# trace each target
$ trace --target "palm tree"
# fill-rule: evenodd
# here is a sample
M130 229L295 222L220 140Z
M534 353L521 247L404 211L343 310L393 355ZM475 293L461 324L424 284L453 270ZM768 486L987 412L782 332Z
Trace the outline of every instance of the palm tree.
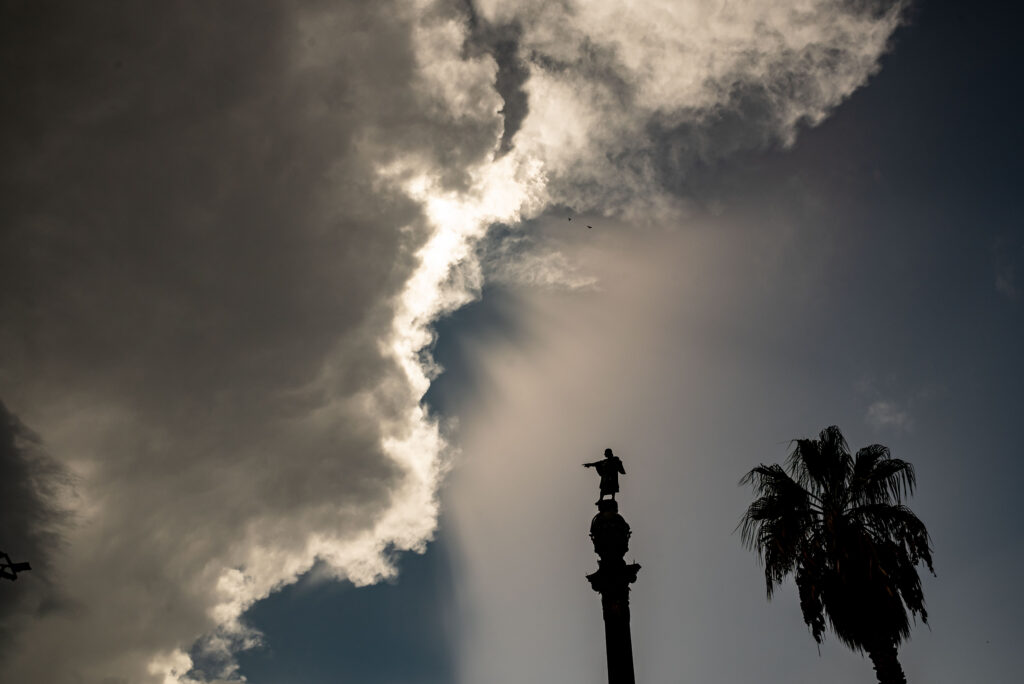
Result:
M823 429L817 439L796 439L785 470L781 465L759 465L741 478L740 485L751 484L758 498L746 510L738 526L744 545L756 551L764 567L769 599L788 574L794 574L804 620L820 645L827 621L838 639L847 646L870 657L880 684L906 684L906 680L897 657L897 646L910 635L908 612L928 623L921 584L916 567L922 561L934 575L929 535L923 523L901 502L912 494L916 483L912 464L892 457L887 447L875 444L859 450L853 458L838 426Z

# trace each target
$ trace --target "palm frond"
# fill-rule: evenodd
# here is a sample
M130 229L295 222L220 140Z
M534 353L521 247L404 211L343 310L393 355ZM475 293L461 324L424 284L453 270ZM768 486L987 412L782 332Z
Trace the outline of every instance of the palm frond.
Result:
M903 505L875 504L866 504L850 510L849 517L861 520L876 541L888 540L898 544L912 566L924 561L930 572L934 573L931 551L931 541L930 536L923 522L907 507Z
M810 491L827 498L839 493L839 489L845 486L853 464L846 441L838 427L830 426L819 433L818 439L798 439L793 441L794 447L787 460L787 467L797 482Z
M755 551L764 566L768 597L772 595L775 587L795 568L799 557L799 550L811 523L811 503L808 493L778 465L767 466L762 464L749 472L739 482L743 485L750 484L759 496L748 507L737 526L743 545Z
M898 504L911 495L916 487L916 476L913 466L909 462L891 457L887 448L880 445L872 445L858 451L850 484L850 496L852 505L892 502Z
M797 569L795 579L798 590L801 611L805 623L811 629L812 635L817 643L822 643L825 626L825 607L823 602L825 581L823 574L817 564L812 562L805 562Z
M768 466L763 464L753 469L741 478L740 485L751 485L758 497L748 508L737 525L743 544L749 549L761 549L759 541L764 523L772 524L785 518L806 516L810 508L808 492L789 476L778 464Z
M928 616L925 605L921 580L916 570L915 563L904 554L897 553L897 569L892 578L893 582L898 588L903 601L912 614L920 618L923 623L927 624ZM904 637L909 635L909 628L907 633ZM929 569L931 564L929 560Z
M887 459L891 457L889 449L883 445L873 444L858 450L855 456L853 471L851 477L851 491L857 491L860 486L865 482L878 461L883 459Z

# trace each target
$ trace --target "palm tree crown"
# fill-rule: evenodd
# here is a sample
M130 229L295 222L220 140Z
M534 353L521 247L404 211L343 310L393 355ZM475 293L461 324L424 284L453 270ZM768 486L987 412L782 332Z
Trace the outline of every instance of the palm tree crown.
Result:
M757 551L764 567L769 599L788 574L795 574L803 617L817 643L821 643L827 619L839 641L858 651L867 651L879 669L876 654L889 651L895 664L895 646L910 635L908 612L928 623L917 565L923 561L933 574L930 540L925 526L902 501L913 493L916 482L912 464L892 457L882 444L865 447L852 456L839 428L832 426L822 431L817 439L795 439L786 466L761 464L744 476L740 483L752 485L757 498L747 509L738 526L744 545ZM904 681L901 676L884 680L880 669L879 681Z

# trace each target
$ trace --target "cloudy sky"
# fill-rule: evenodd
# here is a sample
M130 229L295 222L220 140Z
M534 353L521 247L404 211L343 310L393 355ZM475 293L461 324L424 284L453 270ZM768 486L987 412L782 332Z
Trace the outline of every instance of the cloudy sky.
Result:
M631 553L644 567L632 593L634 654L639 682L866 682L871 662L828 638L819 650L801 620L794 590L765 601L763 573L733 530L751 494L736 483L754 464L783 460L790 440L838 423L854 448L879 441L917 466L919 489L911 504L933 534L937 575L924 580L930 625L918 625L900 655L910 682L1018 681L1023 593L1015 587L1024 554L1018 520L1024 332L1024 228L1018 194L1024 177L1017 11L995 3L864 0L531 1L4 2L0 33L0 548L34 569L0 588L0 668L11 681L69 684L161 684L238 681L260 684L508 684L523 681L581 684L605 677L600 603L583 576L597 567L587 535L597 477L579 467L610 446L625 460L620 509L635 529Z

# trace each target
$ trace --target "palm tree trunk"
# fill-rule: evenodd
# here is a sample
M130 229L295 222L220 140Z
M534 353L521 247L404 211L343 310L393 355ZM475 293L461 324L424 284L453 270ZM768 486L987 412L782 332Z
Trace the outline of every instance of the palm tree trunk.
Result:
M868 650L868 654L873 664L879 684L906 684L907 681L897 657L897 650L894 643L881 643Z

